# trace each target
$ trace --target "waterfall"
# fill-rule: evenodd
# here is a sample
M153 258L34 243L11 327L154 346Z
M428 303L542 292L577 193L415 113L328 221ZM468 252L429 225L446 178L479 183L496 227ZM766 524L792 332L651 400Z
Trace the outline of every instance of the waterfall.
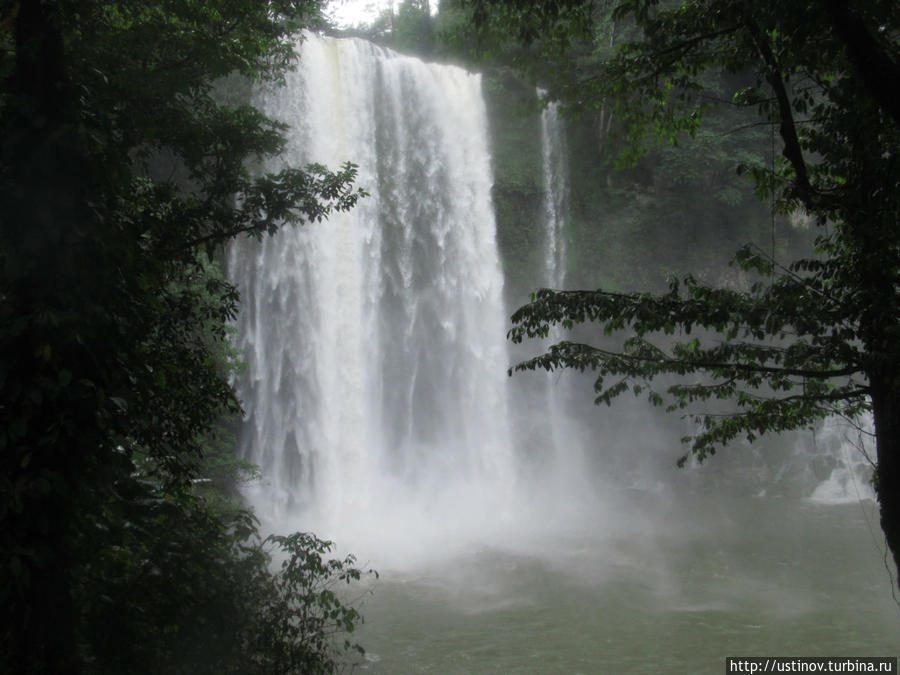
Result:
M541 152L544 183L543 215L544 237L544 259L542 285L554 289L564 289L567 263L566 241L564 229L568 206L568 184L567 149L564 124L558 115L558 102L549 102L542 111L540 119L541 133ZM544 425L549 431L549 442L555 473L559 464L572 445L565 432L571 427L565 420L565 402L568 379L564 382L556 373L547 373L545 377L545 392L544 403L547 419ZM545 348L563 339L564 333L558 326L554 326L544 344ZM547 93L539 88L536 94L540 100Z
M548 288L561 289L565 286L567 259L567 248L564 229L568 208L569 193L568 156L564 124L559 115L559 104L551 101L541 113L541 142L543 173L545 186L544 209L545 240L544 281ZM539 97L545 93L538 90Z
M596 478L587 478L589 473L584 452L588 442L581 424L571 416L573 396L590 396L590 392L575 384L586 385L584 378L572 373L551 372L543 375L543 395L540 404L546 437L545 463L539 468L557 506L569 510L568 519L577 518L577 514L595 495L597 488ZM543 216L543 268L538 279L541 285L554 289L565 289L568 260L566 222L569 217L569 193L568 148L565 125L559 113L559 103L550 101L543 109L540 117L542 172L544 181ZM568 338L561 327L553 326L542 348ZM546 91L538 89L536 94L539 99L546 98Z
M284 87L258 93L256 104L268 115L291 125L282 162L296 166L316 161L332 168L349 159L359 165L358 184L371 194L353 210L322 222L284 230L262 242L240 241L229 251L228 272L241 291L243 306L237 322L237 343L248 365L235 384L247 413L240 441L242 454L261 467L265 479L246 495L264 519L311 530L364 549L377 544L402 556L406 539L417 539L408 549L444 545L462 532L477 534L487 527L501 528L515 480L509 413L503 286L490 193L492 181L486 114L479 76L454 66L428 64L355 39L332 39L307 35L301 47L301 64Z
M798 443L794 453L806 464L806 473L812 473L813 490L809 498L815 502L828 504L851 503L864 500L877 501L872 480L875 451L871 440L874 436L874 423L871 416L864 416L856 425L837 417L830 417L816 430L812 431L813 447L803 447Z

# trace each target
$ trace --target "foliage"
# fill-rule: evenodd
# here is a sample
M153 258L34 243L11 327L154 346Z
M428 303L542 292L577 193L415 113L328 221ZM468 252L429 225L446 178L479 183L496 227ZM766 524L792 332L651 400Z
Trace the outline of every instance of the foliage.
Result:
M403 0L398 4L390 3L387 8L382 10L378 17L368 25L360 25L350 29L335 31L339 36L359 37L407 54L413 54L425 58L430 57L434 50L434 32L429 0Z
M151 651L181 639L222 588L202 577L216 564L223 580L241 577L244 554L232 536L249 533L246 512L216 513L190 493L215 424L240 410L227 381L227 321L235 316L237 291L210 267L207 254L237 235L262 236L283 225L323 220L331 211L350 209L362 193L351 186L357 172L351 163L334 172L316 165L253 178L247 164L281 151L283 127L246 105L226 104L216 98L216 81L234 72L252 80L278 81L294 60L295 29L315 23L319 8L316 0L128 2L23 0L0 4L0 128L0 556L0 599L6 609L0 631L0 665L10 672L105 670L105 648L125 650L133 665L116 672L141 671L140 642ZM105 646L103 633L112 605L133 638ZM159 597L140 592L154 587Z
M513 316L512 340L519 342L523 336L546 337L550 325L560 324L567 328L586 321L601 323L606 336L628 327L633 334L622 342L621 351L568 342L553 345L548 353L515 366L517 370L566 367L598 371L596 403L607 403L628 390L636 395L646 391L651 404L664 405L664 398L650 383L660 375L694 376L705 372L710 378L669 385L666 390L673 399L666 409L679 411L698 401L732 400L743 412L731 415L695 415L702 430L689 440L693 452L700 460L740 434L752 441L760 433L806 427L835 411L852 418L869 409L865 381L860 376L860 348L841 341L842 326L829 326L830 315L815 316L804 323L798 317L807 306L808 285L788 274L769 285L755 284L750 292L704 287L688 276L683 285L674 279L667 295L542 290ZM744 269L750 271L769 263L746 248L738 255ZM707 332L688 340L653 340L659 336L688 335L699 328ZM802 394L789 393L796 388L802 388Z
M550 326L598 322L607 335L626 333L617 346L562 343L517 367L598 369L597 400L603 403L626 391L649 392L650 402L676 409L707 400L730 401L734 407L696 412L703 425L691 448L701 457L733 438L805 426L833 412L853 418L867 409L874 413L878 457L876 480L887 541L896 559L900 554L900 354L898 342L900 247L897 242L900 111L896 93L884 84L897 78L898 22L892 3L875 0L859 3L747 3L736 0L666 3L632 0L610 3L615 31L614 50L608 47L609 23L598 20L610 5L555 0L527 5L511 0L488 4L476 0L471 5L483 28L500 26L550 53L579 41L585 57L561 74L551 94L562 98L572 110L611 110L623 138L619 156L632 163L646 151L648 139L659 138L677 145L684 135L696 136L715 105L744 112L747 124L768 124L779 134L781 158L767 167L748 157L740 169L751 177L758 195L784 215L806 214L818 228L816 251L781 267L756 249L743 249L736 258L743 272L758 275L748 290L730 290L706 286L689 277L663 294L543 291L515 314L512 340L548 335ZM661 375L677 375L681 381L657 391L651 384ZM711 76L727 85L725 95L710 89Z
M343 604L335 587L360 580L363 572L354 566L356 561L353 556L326 560L321 557L332 550L334 544L304 533L295 533L288 536L271 536L266 540L275 544L288 556L283 562L260 618L261 628L257 630L249 649L253 656L253 672L270 672L312 675L336 672L342 665L344 652L356 652L359 657L364 653L363 648L345 638L342 643L336 643L336 636L351 633L362 619L355 608ZM378 576L370 569L366 574Z
M359 580L363 573L354 567L352 556L342 560L323 560L331 545L308 534L258 541L255 521L246 510L222 518L202 500L186 495L163 495L151 484L141 481L132 486L128 501L115 506L123 511L115 529L105 531L97 543L97 555L79 571L75 595L81 609L82 657L84 672L100 674L129 673L166 673L251 675L255 673L333 673L361 656L362 648L338 637L352 632L362 619L355 608L342 602L333 586ZM273 556L287 556L279 573L270 572Z
M428 0L403 0L398 6L396 14L392 19L392 33L391 46L400 51L426 56L430 54L433 49L433 39L432 20Z

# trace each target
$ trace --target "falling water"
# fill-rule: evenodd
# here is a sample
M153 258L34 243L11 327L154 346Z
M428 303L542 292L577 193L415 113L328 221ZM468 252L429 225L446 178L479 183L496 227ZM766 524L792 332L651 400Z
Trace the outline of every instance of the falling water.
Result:
M809 496L813 501L828 504L853 503L862 500L876 501L876 497L872 481L874 469L874 448L871 440L874 436L874 425L871 417L867 416L855 423L836 417L829 418L816 430L811 432L813 444L795 448L795 453L801 462L806 461L807 471L812 470L814 488Z
M568 148L564 121L560 116L558 102L548 102L540 116L542 171L544 182L544 193L542 214L544 235L543 250L543 268L539 277L539 284L552 289L566 288L567 256L566 220L569 216ZM543 467L545 478L559 495L577 495L576 500L580 502L585 492L593 492L597 488L584 481L586 469L583 453L585 442L579 435L579 426L570 414L573 391L573 373L548 372L544 374L544 395L540 405L544 418L543 427L549 432L546 440L549 463ZM567 337L563 329L554 325L543 344L544 348ZM538 99L546 97L546 92L538 88ZM577 510L581 506L574 502L573 507Z
M418 550L462 532L479 532L487 522L500 524L515 476L508 418L503 286L490 193L492 181L485 109L479 76L456 67L427 64L360 41L307 37L301 48L302 68L290 75L287 87L260 94L258 104L268 115L292 124L284 162L295 166L314 161L333 167L348 159L360 165L358 183L371 194L350 213L332 216L327 222L283 231L261 243L241 242L232 249L228 266L245 303L238 322L239 346L246 355L247 369L236 384L247 414L241 441L242 454L260 466L267 479L248 496L265 518L290 520L365 548L370 539L415 539ZM403 542L391 541L388 546L402 550Z
M559 104L551 101L541 113L541 145L545 188L544 205L545 242L544 281L549 288L560 289L565 287L567 259L567 247L565 235L565 219L568 213L569 186L567 145L563 120L559 116ZM539 90L539 97L544 93Z

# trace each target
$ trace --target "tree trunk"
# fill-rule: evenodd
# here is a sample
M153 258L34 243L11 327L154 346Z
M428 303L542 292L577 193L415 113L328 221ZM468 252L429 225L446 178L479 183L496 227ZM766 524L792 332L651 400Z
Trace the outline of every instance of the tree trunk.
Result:
M887 544L892 554L896 567L900 571L900 394L894 386L898 379L880 374L875 376L870 376L871 392L875 425L877 452L876 489L880 505L880 520Z
M64 326L41 318L63 316L74 309L72 289L78 277L77 240L88 215L86 188L89 174L79 138L77 100L65 76L63 44L53 3L23 0L16 16L16 69L6 84L9 93L0 123L3 165L0 169L0 244L9 263L3 269L4 312L10 321L0 333L6 378L0 396L0 410L19 427L5 434L0 464L6 495L0 526L2 532L4 605L0 664L13 672L77 673L77 612L73 596L73 532L76 500L86 453L97 439L87 431L95 415L91 407L73 406L72 389L60 380L62 371L75 372L64 345L73 340Z

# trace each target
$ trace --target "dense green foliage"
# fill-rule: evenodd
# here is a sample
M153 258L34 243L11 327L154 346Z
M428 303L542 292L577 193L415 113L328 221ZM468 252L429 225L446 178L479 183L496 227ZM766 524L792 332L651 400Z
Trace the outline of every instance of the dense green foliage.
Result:
M735 260L743 275L757 279L728 289L702 283L690 275L659 295L607 290L576 292L541 291L513 316L512 340L546 336L552 325L597 324L608 338L600 346L566 341L516 368L569 368L598 370L597 401L608 403L622 392L648 392L651 402L676 410L709 401L729 401L734 407L695 413L701 430L689 440L700 458L733 438L808 426L833 413L855 419L871 410L875 421L877 453L876 485L882 510L882 525L896 560L900 554L900 357L898 342L900 251L896 235L900 203L898 153L900 105L890 83L899 75L897 14L893 3L874 0L848 5L838 2L784 4L730 0L661 3L636 0L598 4L564 0L525 4L511 1L469 3L476 25L494 35L500 29L528 44L558 74L550 91L574 110L608 110L623 141L618 156L631 162L646 151L648 137L680 142L684 135L699 137L712 108L726 106L745 117L744 126L767 125L777 134L781 156L764 165L748 156L731 158L752 179L756 190L780 214L808 217L817 228L816 251L779 266L772 249L744 248ZM670 158L689 168L701 160L681 150ZM660 375L680 376L677 382L654 386Z
M247 105L226 105L216 97L216 81L235 72L251 80L277 81L294 60L294 32L317 21L319 3L313 0L125 2L25 0L0 4L0 128L0 557L0 600L4 607L0 639L0 669L9 672L308 672L298 665L256 664L256 622L284 641L283 663L296 662L299 647L330 657L304 635L287 631L305 600L297 585L351 572L345 567L311 567L301 545L323 552L322 542L281 540L300 567L272 577L250 516L237 507L218 508L193 485L213 468L228 469L215 435L240 408L228 384L227 324L237 309L237 295L205 255L237 235L263 236L281 226L319 220L356 202L353 164L333 172L318 165L252 178L247 163L280 152L283 128ZM321 607L341 627L350 628L355 618L330 601Z

